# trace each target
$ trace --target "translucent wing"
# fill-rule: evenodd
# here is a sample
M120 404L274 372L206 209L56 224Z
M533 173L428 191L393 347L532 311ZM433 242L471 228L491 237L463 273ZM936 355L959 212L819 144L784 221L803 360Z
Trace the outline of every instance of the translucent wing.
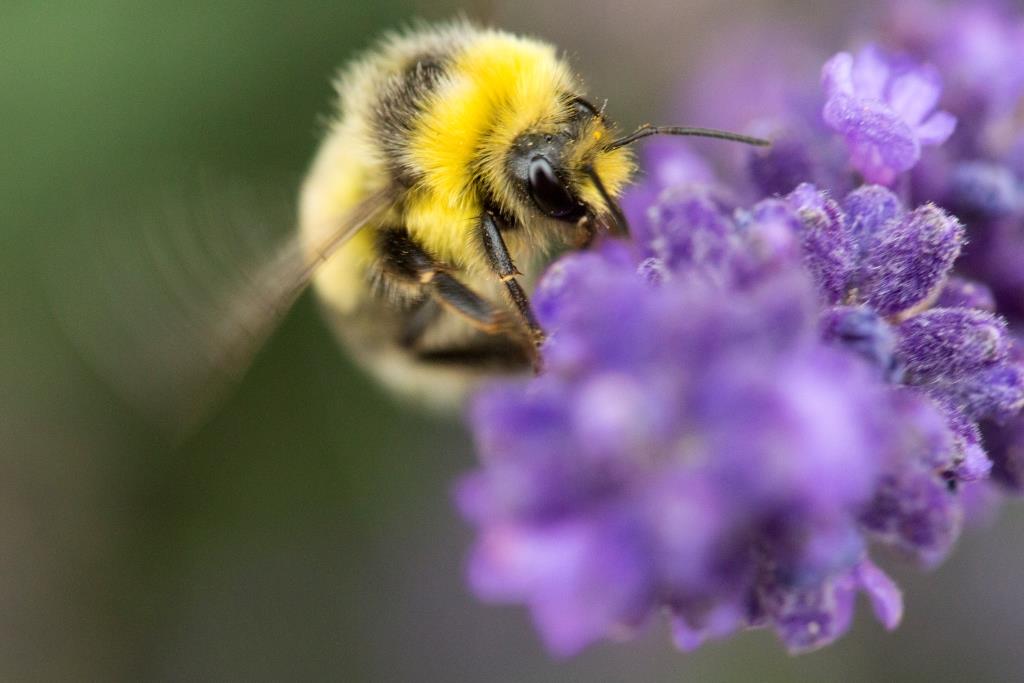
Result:
M296 230L280 231L294 222L288 201L274 202L267 192L239 192L236 188L204 202L199 209L176 202L159 220L109 221L72 237L63 256L46 254L51 292L58 319L84 357L128 402L144 411L151 420L180 436L193 430L244 373L261 346L311 280L318 266L393 201L390 189L368 196L316 244L303 243Z

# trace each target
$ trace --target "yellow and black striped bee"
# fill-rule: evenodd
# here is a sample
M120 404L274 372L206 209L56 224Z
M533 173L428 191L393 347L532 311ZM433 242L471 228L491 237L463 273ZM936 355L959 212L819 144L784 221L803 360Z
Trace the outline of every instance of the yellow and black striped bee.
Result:
M307 244L333 243L342 224L354 233L315 273L312 280L342 341L388 385L436 400L458 394L476 373L538 367L537 348L545 336L535 320L521 278L529 282L553 247L584 247L599 231L623 231L626 224L615 201L635 170L627 144L655 132L720 135L717 131L647 127L622 138L600 108L589 102L570 65L548 43L460 23L387 37L379 47L347 69L338 82L340 113L323 143L301 193L300 227Z
M174 347L190 356L168 368L189 367L189 375L234 377L245 367L262 339L302 290L311 282L337 334L356 358L391 388L438 403L451 403L481 374L536 369L544 335L531 310L527 289L548 255L560 248L583 248L601 232L626 233L626 224L616 200L635 171L628 144L654 134L695 135L766 145L762 140L709 129L644 126L625 136L587 96L572 68L549 43L460 22L387 36L375 48L345 69L337 82L339 106L301 191L296 238L264 266L247 271L230 292L205 293L209 305L192 305L177 328L185 333ZM165 326L170 315L155 314Z

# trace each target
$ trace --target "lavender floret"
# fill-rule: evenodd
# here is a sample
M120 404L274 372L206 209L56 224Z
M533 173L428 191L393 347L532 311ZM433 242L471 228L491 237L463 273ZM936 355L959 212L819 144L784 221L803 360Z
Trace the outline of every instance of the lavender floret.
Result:
M535 297L538 313L552 335L544 351L547 373L537 379L499 384L477 396L473 417L484 467L460 483L460 508L482 533L471 563L472 586L484 599L527 603L551 651L570 655L593 641L632 632L667 607L677 645L686 650L744 627L771 627L793 653L827 645L849 628L854 593L867 591L886 627L894 626L902 610L898 589L866 557L869 542L887 544L929 566L943 559L959 534L963 508L949 480L977 480L988 471L984 452L954 429L945 405L924 392L900 388L899 347L914 342L932 354L937 342L916 331L934 318L942 329L999 324L988 313L956 311L958 327L937 313L909 318L905 339L871 306L822 308L820 291L805 268L814 252L807 225L829 214L846 237L847 217L839 206L811 188L734 213L693 185L665 193L650 211L652 241L632 249L615 242L559 260L540 283ZM980 332L947 341L963 375L999 366L1001 345ZM886 231L929 230L930 222L898 208L862 205L857 215L880 215L880 224L861 232L881 244ZM935 360L923 352L913 357L918 375L934 369ZM886 204L888 194L856 194L849 206L868 196ZM967 338L991 342L983 354Z
M914 64L905 59L884 54L877 46L868 45L855 56L844 52L836 55L823 66L822 79L827 99L823 111L824 121L844 137L850 153L850 162L864 177L867 182L886 185L893 182L897 175L911 169L920 158L922 145L941 145L952 133L956 124L956 118L944 111L934 111L942 88L941 78L934 67Z

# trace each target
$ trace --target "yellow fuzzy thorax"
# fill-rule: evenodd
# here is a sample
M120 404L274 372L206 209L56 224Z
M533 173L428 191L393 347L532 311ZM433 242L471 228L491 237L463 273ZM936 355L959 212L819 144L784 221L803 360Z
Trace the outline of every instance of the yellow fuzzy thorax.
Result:
M466 247L482 208L475 190L481 178L496 200L507 212L523 221L529 220L509 183L504 158L517 137L527 131L553 131L571 115L565 96L581 90L569 67L549 44L497 31L481 31L455 54L447 78L417 123L410 140L407 163L422 172L422 178L406 200L405 223L411 235L432 252L461 266L469 266L476 251ZM632 174L633 165L628 150L602 151L611 133L597 120L574 147L574 161L591 163L613 195L617 195ZM584 201L598 205L602 202L596 191L580 178Z

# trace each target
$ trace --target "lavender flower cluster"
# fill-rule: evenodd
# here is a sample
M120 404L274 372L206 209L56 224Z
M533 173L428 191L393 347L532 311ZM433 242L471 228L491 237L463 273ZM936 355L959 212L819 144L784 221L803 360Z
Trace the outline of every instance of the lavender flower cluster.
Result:
M884 548L927 568L942 562L956 542L971 499L994 489L1024 489L1024 350L997 309L1018 286L985 261L985 249L959 259L967 241L1024 231L1020 157L1024 155L1024 121L1010 135L1021 149L991 147L993 132L1024 98L1024 61L1006 62L1020 78L981 79L982 59L1001 59L1024 43L1009 38L993 47L991 34L1024 26L1020 19L980 22L974 4L921 22L891 21L906 50L899 54L873 45L827 60L816 100L806 91L750 129L773 131L778 144L745 157L740 174L721 181L706 160L672 141L648 147L647 179L624 198L634 237L630 243L611 241L558 260L539 283L533 302L550 338L544 349L545 373L534 379L497 382L477 395L470 414L482 465L457 484L457 505L479 533L469 564L470 586L484 600L527 604L550 651L565 656L601 639L626 637L667 613L676 645L685 650L749 627L771 628L793 653L829 645L849 628L858 591L867 595L879 621L893 629L904 611L900 590L872 560ZM992 289L966 276L987 275Z

